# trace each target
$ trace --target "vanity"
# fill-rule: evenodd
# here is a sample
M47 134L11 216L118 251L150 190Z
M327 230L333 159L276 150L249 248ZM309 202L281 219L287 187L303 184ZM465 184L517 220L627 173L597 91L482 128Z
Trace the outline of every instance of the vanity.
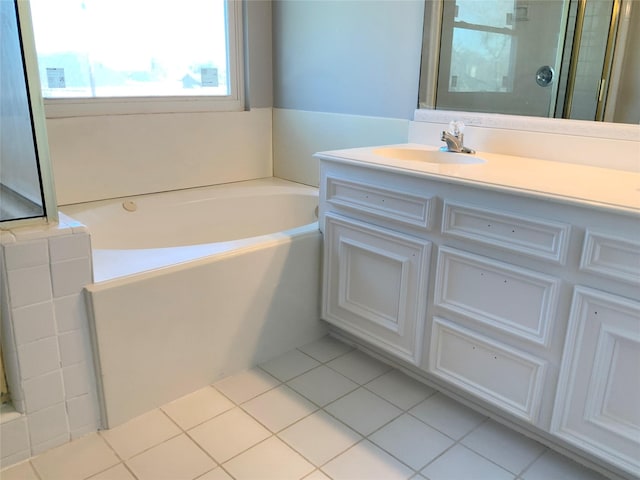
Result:
M403 145L331 151L315 154L320 161L320 227L324 235L322 316L338 333L458 399L570 455L576 456L606 473L631 478L640 476L640 173L482 152L471 155L437 151L437 147L421 144Z

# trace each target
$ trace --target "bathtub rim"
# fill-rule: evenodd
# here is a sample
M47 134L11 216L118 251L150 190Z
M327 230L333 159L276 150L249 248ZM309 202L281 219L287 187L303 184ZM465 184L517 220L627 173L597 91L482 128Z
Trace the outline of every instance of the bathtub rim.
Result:
M322 235L319 229L319 223L316 221L311 223L280 232L225 242L217 242L221 244L228 243L230 248L219 252L192 258L167 265L98 281L85 285L84 289L88 292L93 292L128 284L162 275L167 275L179 271L203 265L242 254L254 250L291 242L296 239L317 235ZM165 247L169 249L180 248L182 247Z

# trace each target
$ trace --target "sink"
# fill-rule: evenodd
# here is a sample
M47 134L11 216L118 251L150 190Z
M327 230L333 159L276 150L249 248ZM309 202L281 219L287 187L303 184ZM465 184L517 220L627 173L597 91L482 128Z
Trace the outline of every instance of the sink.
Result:
M472 154L466 154L416 148L388 147L384 147L373 150L373 154L388 158L402 160L410 160L428 163L439 164L478 164L485 163L485 160Z

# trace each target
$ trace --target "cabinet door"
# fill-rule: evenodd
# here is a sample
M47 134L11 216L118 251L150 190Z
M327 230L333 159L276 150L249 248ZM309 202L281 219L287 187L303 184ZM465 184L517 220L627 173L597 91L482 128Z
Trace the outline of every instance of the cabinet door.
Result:
M574 294L552 423L553 433L595 455L640 477L640 303L606 293L578 286Z
M422 339L426 312L428 271L431 242L342 217L334 214L326 214L324 249L324 269L322 315L324 319L348 332L361 338L380 348L416 365L420 363Z

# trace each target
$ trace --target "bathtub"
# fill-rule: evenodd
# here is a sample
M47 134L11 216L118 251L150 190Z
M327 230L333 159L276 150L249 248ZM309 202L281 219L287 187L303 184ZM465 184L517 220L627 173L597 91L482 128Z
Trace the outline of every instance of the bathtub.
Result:
M317 222L317 189L273 178L217 186L87 203L62 207L61 212L87 226L91 235L94 281L84 289L94 350L104 427L110 428L233 373L246 369L318 338L327 332L319 317L319 293L321 237Z

